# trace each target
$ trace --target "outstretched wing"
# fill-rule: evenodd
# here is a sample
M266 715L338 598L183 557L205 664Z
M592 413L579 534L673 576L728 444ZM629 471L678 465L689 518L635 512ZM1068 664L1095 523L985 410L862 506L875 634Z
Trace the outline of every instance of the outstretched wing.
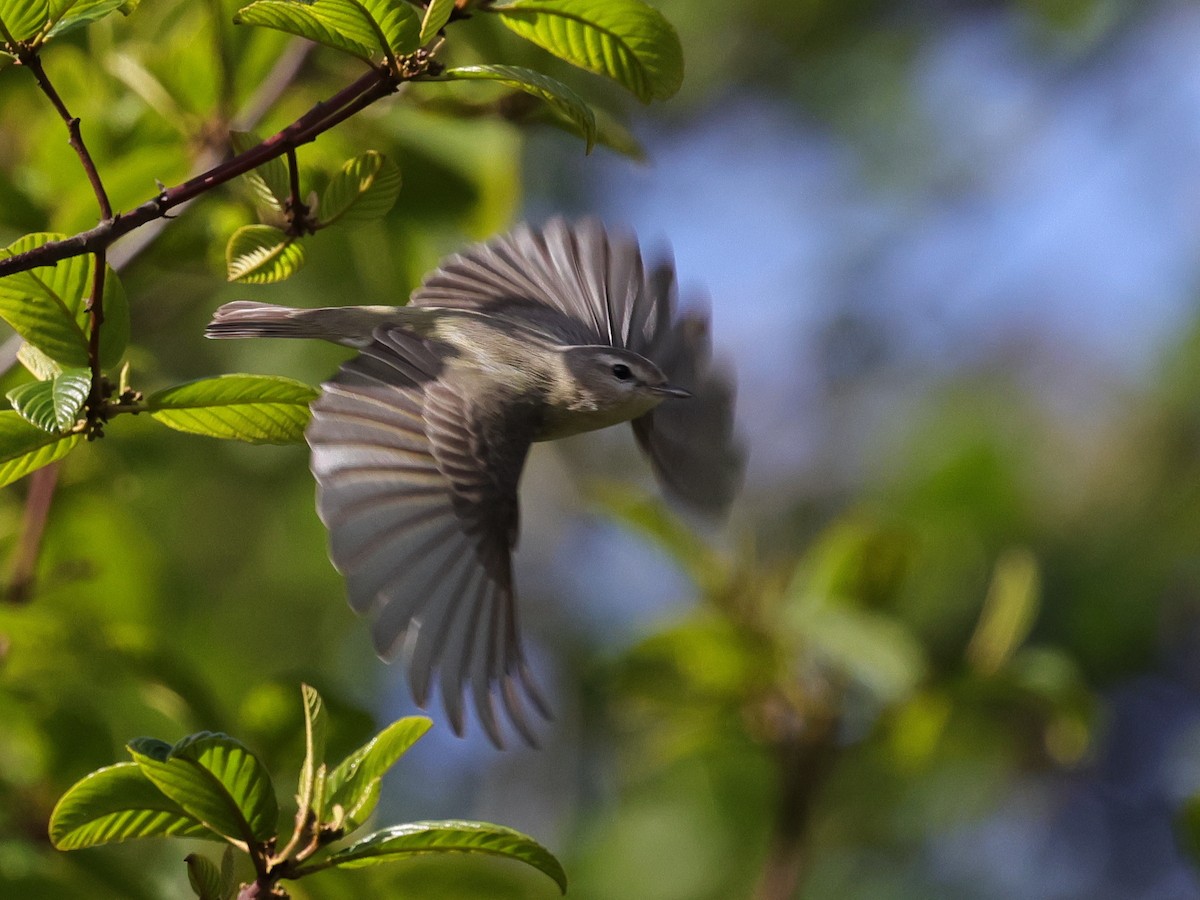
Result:
M479 718L494 744L503 745L494 702L498 693L510 721L527 741L535 743L522 694L545 716L547 712L525 664L516 619L510 555L517 536L517 485L532 434L533 422L523 422L519 411L485 418L452 372L445 372L434 350L420 339L400 331L381 329L359 356L343 365L313 405L313 418L307 432L313 472L318 485L317 511L329 530L332 561L346 577L349 601L356 611L369 617L376 650L387 659L406 653L410 685L417 704L426 705L435 679L455 733L463 732L465 689L472 693Z
M666 260L647 276L636 239L627 232L609 232L594 218L572 223L553 218L540 230L527 225L444 260L413 295L412 305L476 309L502 314L507 305L520 306L521 321L535 319L538 305L573 322L579 329L578 343L605 344L639 353L657 364L672 385L692 391L690 400L669 399L633 423L635 434L662 485L671 495L707 514L721 514L727 508L740 484L745 457L733 430L734 388L728 369L711 364L708 311L696 308L677 315L674 265Z

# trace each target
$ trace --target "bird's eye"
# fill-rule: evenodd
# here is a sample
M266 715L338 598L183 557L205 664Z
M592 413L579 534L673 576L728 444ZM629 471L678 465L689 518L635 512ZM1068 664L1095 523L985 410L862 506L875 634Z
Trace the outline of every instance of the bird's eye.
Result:
M613 365L611 369L613 376L622 381L627 381L632 377L632 373L630 369L627 365L620 363Z

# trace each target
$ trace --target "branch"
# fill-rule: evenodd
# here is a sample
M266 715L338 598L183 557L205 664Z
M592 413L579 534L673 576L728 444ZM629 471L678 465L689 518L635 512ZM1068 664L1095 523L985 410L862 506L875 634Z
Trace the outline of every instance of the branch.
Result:
M383 97L397 91L400 81L414 78L423 73L418 71L397 75L382 69L372 69L328 100L318 103L302 116L258 145L176 186L166 189L128 213L115 215L92 228L65 239L46 243L28 251L0 260L0 277L55 263L64 259L105 249L118 239L140 227L163 217L171 210L315 138Z

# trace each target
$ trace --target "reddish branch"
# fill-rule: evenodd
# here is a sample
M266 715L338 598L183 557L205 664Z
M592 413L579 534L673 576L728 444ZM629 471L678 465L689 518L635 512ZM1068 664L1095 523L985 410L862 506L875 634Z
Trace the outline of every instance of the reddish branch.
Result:
M164 216L174 208L308 142L397 89L400 82L424 73L424 66L417 71L397 75L384 69L372 69L328 100L318 103L298 119L258 145L176 186L165 189L156 196L127 213L119 213L99 223L93 228L62 240L49 242L28 251L0 260L0 277L42 266L55 264L63 259L107 249L114 241L138 228Z

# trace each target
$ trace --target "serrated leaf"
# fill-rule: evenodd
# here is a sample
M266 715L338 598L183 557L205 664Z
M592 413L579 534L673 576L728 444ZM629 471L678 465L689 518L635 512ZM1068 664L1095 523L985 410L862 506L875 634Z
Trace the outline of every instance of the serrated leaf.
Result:
M306 809L312 809L317 822L322 821L324 790L317 790L317 779L324 780L323 770L325 759L325 748L328 720L320 694L311 685L301 684L305 718L305 754L299 778L297 801L301 816Z
M596 119L594 113L582 98L566 85L556 79L530 69L505 65L474 65L447 69L436 80L489 80L540 98L569 123L585 140L588 154L593 148L597 135Z
M346 162L338 173L334 175L322 196L319 207L321 225L327 226L341 219L350 222L361 222L381 218L394 206L402 181L399 169L388 159L376 151L369 151Z
M218 866L200 854L192 853L185 856L189 883L199 900L224 900L221 872Z
M431 0L425 11L420 30L419 41L420 45L424 45L431 41L446 24L455 6L455 0Z
M145 401L149 414L156 420L169 427L192 434L257 443L286 443L300 441L310 416L308 406L319 394L313 387L290 379L273 376L230 374L187 383L155 393Z
M350 755L331 771L326 781L327 808L341 807L344 811L345 829L350 832L367 818L378 800L379 783L383 776L431 727L432 721L426 717L414 716L401 719L388 726L368 742Z
M217 839L213 833L166 796L145 777L135 763L127 762L100 769L86 776L70 788L59 800L50 816L49 833L51 841L58 850L71 850L140 838L171 835L211 839Z
M94 259L89 255L61 260L57 265L40 267L0 278L0 316L27 341L63 365L79 367L88 364L87 340L81 322L86 296L90 289L90 274ZM22 237L1 251L6 257L25 252L64 235L48 233L36 233Z
M353 845L330 855L329 864L340 867L357 867L392 862L418 855L441 853L473 853L497 856L518 861L533 867L550 877L565 895L567 888L567 878L561 864L548 850L532 838L507 827L477 822L445 821L441 822L419 822L391 827L372 834Z
M290 181L287 165L280 157L275 157L243 176L251 188L258 203L266 208L280 211L284 209L290 197ZM259 135L250 132L230 131L231 143L236 153L241 154L263 142Z
M76 0L49 31L47 37L55 37L68 33L119 11L127 17L138 4L138 0Z
M23 418L44 431L61 434L74 426L90 391L92 374L86 369L66 369L49 380L23 384L9 391L7 397L14 408Z
M668 98L678 91L683 79L683 56L679 38L673 27L660 12L640 0L513 0L506 4L481 8L498 15L506 27L567 62L613 79L645 102Z
M382 55L384 42L397 54L410 53L419 46L420 21L410 4L388 0L313 0L304 4L293 0L258 0L239 11L234 18L235 23L264 26L297 35L368 60Z
M255 755L240 742L224 734L204 732L186 737L175 744L165 756L161 753L161 744L142 741L131 742L129 748L135 762L145 776L189 814L216 833L249 846L264 843L276 835L278 808L268 772Z
M51 434L29 423L14 411L0 411L0 488L63 457L73 449L82 438L80 434L60 435Z
M297 272L305 264L306 256L302 243L297 239L272 226L264 225L248 225L240 228L231 236L226 248L227 274L228 281L255 284L273 283L284 280Z

